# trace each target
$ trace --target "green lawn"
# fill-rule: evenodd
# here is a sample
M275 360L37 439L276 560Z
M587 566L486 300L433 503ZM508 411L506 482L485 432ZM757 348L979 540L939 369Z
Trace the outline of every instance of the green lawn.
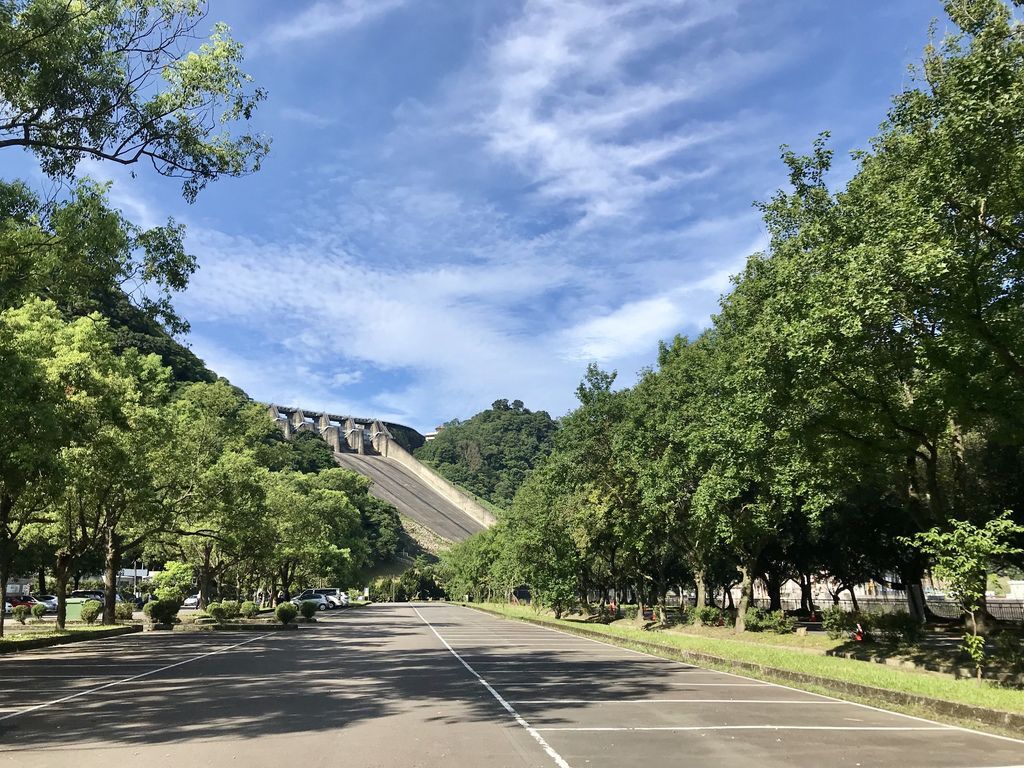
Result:
M776 636L753 634L745 635L743 640L728 637L720 630L712 630L716 635L691 634L678 631L647 631L615 625L587 624L587 629L607 636L618 643L628 645L629 641L660 644L672 648L708 654L729 661L753 663L769 668L812 675L836 681L863 685L938 699L968 705L1024 714L1024 691L968 679L955 679L948 675L892 667L884 665L828 656L805 649L778 646ZM513 618L543 619L552 624L570 629L580 626L579 622L555 619L526 606L488 604L483 607ZM714 666L701 662L702 666Z

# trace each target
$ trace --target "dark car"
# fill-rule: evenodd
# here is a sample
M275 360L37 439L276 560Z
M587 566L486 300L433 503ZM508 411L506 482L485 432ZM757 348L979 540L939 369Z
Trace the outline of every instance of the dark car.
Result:
M104 593L100 590L73 590L68 597L73 598L78 598L88 600L94 600L103 603L104 601Z

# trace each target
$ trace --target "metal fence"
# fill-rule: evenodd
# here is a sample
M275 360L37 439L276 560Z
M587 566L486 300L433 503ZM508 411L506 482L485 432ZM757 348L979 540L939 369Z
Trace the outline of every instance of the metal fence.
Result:
M884 597L873 597L857 598L856 610L869 613L892 613L908 611L908 603L906 597L895 595ZM1019 600L1004 598L988 598L987 609L994 618L1009 622L1024 623L1024 600ZM960 610L954 602L948 600L931 598L926 601L929 609L939 617L954 619L960 617ZM795 611L802 607L799 599L783 599L780 604L783 611ZM836 605L844 611L855 611L854 602L849 599L841 599ZM758 598L753 601L759 607L766 608L770 605L767 599ZM817 608L833 607L833 601L817 602Z

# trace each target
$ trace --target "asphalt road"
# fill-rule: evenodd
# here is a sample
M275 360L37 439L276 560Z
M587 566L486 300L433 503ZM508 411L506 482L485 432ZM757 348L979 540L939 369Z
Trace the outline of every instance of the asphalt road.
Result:
M377 606L325 616L318 625L285 634L148 633L0 657L0 766L91 768L125 764L145 766L347 766L351 767L608 766L887 766L903 768L973 768L1024 765L1024 742L989 736L640 654L539 627L494 618L469 609L438 604Z

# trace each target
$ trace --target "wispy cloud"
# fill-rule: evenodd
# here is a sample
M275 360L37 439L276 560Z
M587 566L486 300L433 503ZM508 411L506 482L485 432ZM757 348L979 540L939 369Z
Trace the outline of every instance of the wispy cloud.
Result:
M697 150L735 130L729 122L704 120L698 110L687 111L685 105L763 74L780 57L774 51L739 52L707 46L696 32L704 25L734 14L738 2L681 0L529 0L521 17L497 35L488 51L483 80L466 89L479 103L469 129L484 136L488 151L512 162L533 180L540 195L574 204L585 221L630 213L648 197L705 178L714 168Z
M334 118L324 116L308 110L297 107L289 106L281 109L279 113L282 118L289 121L298 123L316 128L325 128L332 125L336 122Z
M351 30L384 16L399 7L405 4L406 0L319 0L293 17L268 28L263 39L273 47L322 37Z

